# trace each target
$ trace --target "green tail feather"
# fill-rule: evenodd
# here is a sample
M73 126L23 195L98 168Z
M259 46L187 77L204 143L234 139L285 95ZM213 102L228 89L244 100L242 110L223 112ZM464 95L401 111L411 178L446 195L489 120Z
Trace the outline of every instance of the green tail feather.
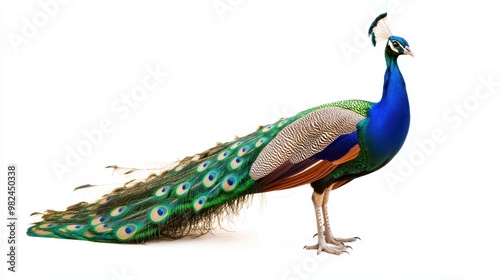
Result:
M183 159L176 167L129 187L121 187L104 196L94 204L82 202L69 207L66 211L46 211L42 217L43 221L35 224L28 229L27 234L32 236L77 239L101 242L142 242L157 238L178 238L188 235L203 234L211 230L222 217L237 213L244 201L253 193L258 192L258 186L250 177L249 172L252 164L261 151L275 136L278 132L291 122L299 117L300 114L289 119L283 119L273 124L263 127L251 134L231 142L220 144L195 156Z

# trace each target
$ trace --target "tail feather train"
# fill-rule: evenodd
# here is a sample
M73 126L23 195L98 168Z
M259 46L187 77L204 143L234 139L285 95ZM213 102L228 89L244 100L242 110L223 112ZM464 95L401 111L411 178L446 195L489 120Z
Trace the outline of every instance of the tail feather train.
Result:
M275 135L294 119L282 119L275 123L261 128L253 133L233 141L220 144L199 154L181 160L178 165L162 173L131 185L117 188L94 203L81 202L69 207L64 211L47 210L42 217L42 221L35 224L28 229L27 234L31 236L76 239L103 242L123 242L127 243L142 242L158 238L178 238L188 235L199 235L211 231L221 218L236 214L246 200L254 193L259 192L258 185L249 175L251 165L260 152ZM84 188L92 185L83 185L78 188Z

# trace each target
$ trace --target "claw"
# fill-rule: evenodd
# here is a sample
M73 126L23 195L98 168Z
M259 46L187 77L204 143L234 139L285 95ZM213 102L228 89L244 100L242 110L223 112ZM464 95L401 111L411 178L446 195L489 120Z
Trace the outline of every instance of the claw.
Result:
M352 249L352 247L348 245L346 246L345 247L345 248L353 250Z
M347 251L344 250L340 252L345 253L346 253L350 255L351 254Z
M355 237L353 238L361 241L361 238L359 237Z
M313 235L313 238L315 238L318 234L317 233Z

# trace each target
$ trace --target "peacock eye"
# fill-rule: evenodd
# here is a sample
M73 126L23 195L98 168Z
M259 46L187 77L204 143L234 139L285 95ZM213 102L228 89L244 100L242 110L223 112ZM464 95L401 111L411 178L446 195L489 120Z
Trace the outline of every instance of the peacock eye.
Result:
M393 41L392 44L394 47L398 47L399 45L399 43L395 41Z

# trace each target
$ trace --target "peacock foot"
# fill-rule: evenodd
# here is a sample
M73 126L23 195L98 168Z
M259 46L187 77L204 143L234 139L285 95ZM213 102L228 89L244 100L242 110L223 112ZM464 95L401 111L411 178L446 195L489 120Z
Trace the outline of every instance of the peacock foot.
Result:
M318 256L321 252L324 252L332 254L339 255L343 253L348 253L347 249L351 248L350 246L346 246L341 242L335 242L338 244L328 242L323 238L319 238L317 244L313 245L308 245L304 246L304 249L311 250L317 250L317 252Z
M345 243L352 242L359 240L361 240L359 237L343 238L334 237L332 233L330 232L326 232L325 230L325 239L327 243L335 244L336 245Z
M325 237L325 241L328 243L333 244L337 246L342 246L345 244L343 243L353 242L359 240L361 240L361 238L357 237L346 238L342 238L334 237L332 233L328 231L325 231L324 233ZM314 237L315 237L319 234L314 234L313 238ZM345 246L345 247L353 249L349 246Z

